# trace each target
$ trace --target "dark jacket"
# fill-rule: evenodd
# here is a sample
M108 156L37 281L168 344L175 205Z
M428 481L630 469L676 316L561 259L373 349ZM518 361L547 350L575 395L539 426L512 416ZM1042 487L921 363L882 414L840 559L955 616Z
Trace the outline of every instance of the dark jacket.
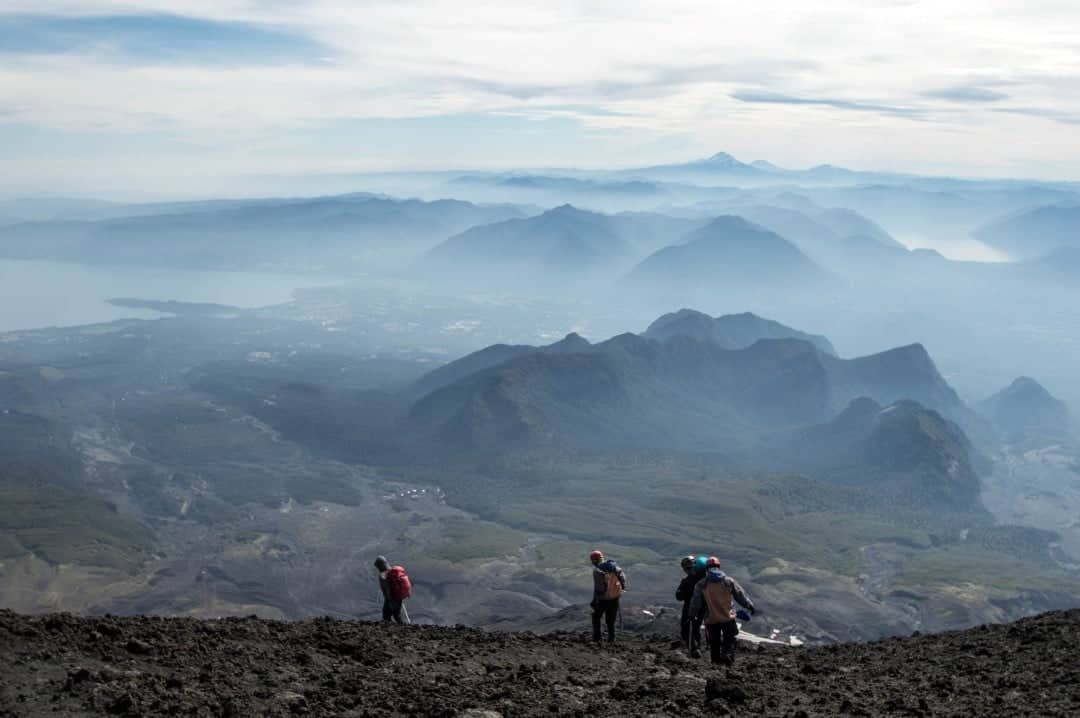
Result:
M694 590L697 583L704 577L705 573L696 571L689 574L683 578L678 587L675 596L676 600L682 601L684 605L688 605L693 597Z

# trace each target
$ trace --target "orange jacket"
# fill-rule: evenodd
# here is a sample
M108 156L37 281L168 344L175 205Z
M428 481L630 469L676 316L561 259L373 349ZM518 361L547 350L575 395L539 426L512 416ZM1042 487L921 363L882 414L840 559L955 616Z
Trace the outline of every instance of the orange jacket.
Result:
M727 575L718 568L712 568L696 586L691 604L691 615L697 618L703 618L706 624L726 623L735 619L734 601L753 612L754 607L752 602L735 579Z

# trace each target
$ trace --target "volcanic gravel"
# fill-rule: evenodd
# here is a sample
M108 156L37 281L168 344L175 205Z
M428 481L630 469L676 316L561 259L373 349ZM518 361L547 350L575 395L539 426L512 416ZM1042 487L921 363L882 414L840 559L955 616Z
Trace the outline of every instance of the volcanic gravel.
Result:
M131 716L472 716L725 716L1080 716L1080 611L1050 613L1013 623L926 636L811 648L742 645L734 668L720 668L689 658L666 637L630 637L610 647L594 648L583 634L502 634L461 627L403 626L322 619L289 622L243 619L204 620L146 617L79 617L63 614L30 617L0 610L0 716L126 715Z

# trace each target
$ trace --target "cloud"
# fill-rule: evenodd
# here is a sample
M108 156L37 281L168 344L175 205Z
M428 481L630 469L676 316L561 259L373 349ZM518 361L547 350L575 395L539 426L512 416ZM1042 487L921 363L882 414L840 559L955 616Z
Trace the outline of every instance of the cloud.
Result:
M923 97L961 103L989 103L1009 99L1009 94L975 85L956 85L953 86L928 90L921 93Z
M1080 112L1069 112L1059 109L1040 107L1000 107L992 109L995 112L1006 114L1033 117L1052 120L1063 124L1072 125L1080 125Z
M764 104L801 105L819 106L842 110L847 110L863 112L871 112L900 117L918 117L924 113L916 108L857 101L844 99L815 97L800 97L767 91L749 90L739 90L730 95L741 102Z
M546 97L577 97L595 100L670 96L689 86L702 85L725 85L734 82L767 82L794 72L810 72L816 67L809 61L786 62L774 61L723 64L679 64L652 66L635 63L613 64L610 72L601 77L568 78L560 82L521 82L499 77L479 78L465 71L439 78L444 83L514 99L529 100Z
M143 14L65 17L49 15L0 15L0 35L6 39L0 46L0 55L88 55L116 63L248 63L313 62L331 52L323 45L295 31L240 22L219 21L172 15Z
M1008 162L1053 151L1080 158L1065 130L1080 110L1075 28L1080 22L1080 5L1066 0L943 0L932 7L903 0L834 0L823 5L787 0L763 4L686 0L546 0L459 0L256 0L0 0L0 108L0 130L18 124L60 133L110 133L109 142L139 132L166 133L175 147L214 147L216 157L229 157L238 135L278 138L336 123L357 128L386 120L426 131L452 117L512 117L522 123L557 119L560 133L623 133L628 147L647 146L678 154L649 157L647 162L681 159L689 147L705 155L723 149L793 165L829 162L865 165L867 155L889 162L968 162L992 156ZM302 161L305 142L268 142L267 160ZM469 145L478 162L495 163L508 147ZM573 145L575 158L590 165L589 142ZM1029 141L1016 140L1025 124L1041 133ZM452 151L448 148L427 154L436 165ZM814 112L783 112L783 106L815 108ZM416 161L403 142L402 163ZM8 171L33 171L29 162ZM1011 117L996 110L1013 106Z

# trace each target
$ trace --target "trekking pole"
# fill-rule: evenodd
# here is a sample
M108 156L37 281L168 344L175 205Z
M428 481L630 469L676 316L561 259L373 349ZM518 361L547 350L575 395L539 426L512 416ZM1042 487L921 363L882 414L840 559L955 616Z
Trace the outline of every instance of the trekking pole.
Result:
M411 620L404 602L402 602L401 611L402 623L405 625L411 625Z

